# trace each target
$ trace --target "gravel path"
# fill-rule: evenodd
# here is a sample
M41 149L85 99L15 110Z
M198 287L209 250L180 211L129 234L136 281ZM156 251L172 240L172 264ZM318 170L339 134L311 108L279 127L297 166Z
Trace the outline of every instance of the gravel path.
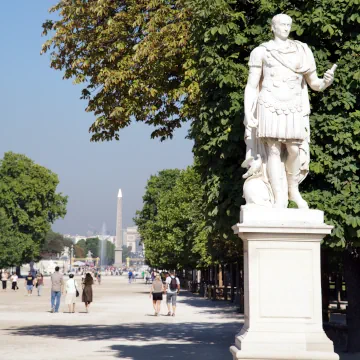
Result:
M234 307L225 302L214 302L196 297L183 291L179 299L176 317L165 317L167 311L164 300L162 306L162 315L155 318L148 292L150 287L141 281L128 285L125 277L104 277L102 284L94 286L94 301L89 313L86 313L83 305L79 300L75 314L68 314L63 297L59 314L50 313L50 300L49 279L45 277L45 287L43 296L26 297L22 282L19 290L16 294L10 290L0 293L0 360L61 360L65 359L88 360L128 359L141 360L204 360L232 359L228 350L243 322L243 316L235 311ZM359 357L349 357L342 355L341 360L359 359Z

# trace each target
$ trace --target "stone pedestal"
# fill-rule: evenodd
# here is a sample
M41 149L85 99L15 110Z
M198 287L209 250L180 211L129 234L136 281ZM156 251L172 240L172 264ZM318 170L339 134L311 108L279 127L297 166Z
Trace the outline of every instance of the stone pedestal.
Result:
M321 281L320 266L320 243L324 236L330 233L332 228L324 223L323 212L318 210L261 208L262 207L245 207L241 208L240 223L233 227L234 232L243 240L244 250L245 323L241 331L235 338L235 345L230 348L234 360L239 359L263 360L267 359L300 360L339 360L338 355L334 353L333 344L323 331L322 322Z
M114 266L117 267L122 267L122 262L123 264L122 257L122 252L123 252L122 248L120 249L116 248L115 251L115 257Z

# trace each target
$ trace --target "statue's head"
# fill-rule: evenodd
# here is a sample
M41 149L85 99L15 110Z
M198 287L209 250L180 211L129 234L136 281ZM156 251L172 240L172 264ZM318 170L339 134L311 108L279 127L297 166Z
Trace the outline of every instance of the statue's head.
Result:
M271 28L273 33L274 33L274 36L279 38L283 40L287 39L291 30L292 21L291 17L285 14L277 14L279 15L275 15L272 19L272 24Z

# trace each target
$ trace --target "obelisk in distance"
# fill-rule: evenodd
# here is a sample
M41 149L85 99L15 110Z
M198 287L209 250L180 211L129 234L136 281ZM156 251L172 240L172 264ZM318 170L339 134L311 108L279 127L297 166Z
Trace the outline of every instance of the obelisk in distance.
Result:
M120 188L119 190L117 200L117 211L116 228L116 232L115 253L115 264L113 264L117 267L121 267L122 265L122 255L123 237L122 216L122 192Z

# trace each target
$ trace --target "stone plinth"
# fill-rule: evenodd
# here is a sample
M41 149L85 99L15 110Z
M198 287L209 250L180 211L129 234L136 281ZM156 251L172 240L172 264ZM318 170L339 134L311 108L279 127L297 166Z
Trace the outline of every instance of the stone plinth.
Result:
M332 227L325 224L322 211L302 209L283 209L252 207L245 207L241 209L240 223L233 227L234 232L243 240L244 252L245 324L235 339L235 345L230 348L234 360L241 359L263 360L267 359L328 360L339 360L338 355L334 353L332 342L328 339L323 330L322 323L321 277L320 270L320 243L325 235L330 234Z
M122 252L123 252L122 248L115 249L115 257L114 266L118 267L122 267L122 262L123 264L122 257Z

